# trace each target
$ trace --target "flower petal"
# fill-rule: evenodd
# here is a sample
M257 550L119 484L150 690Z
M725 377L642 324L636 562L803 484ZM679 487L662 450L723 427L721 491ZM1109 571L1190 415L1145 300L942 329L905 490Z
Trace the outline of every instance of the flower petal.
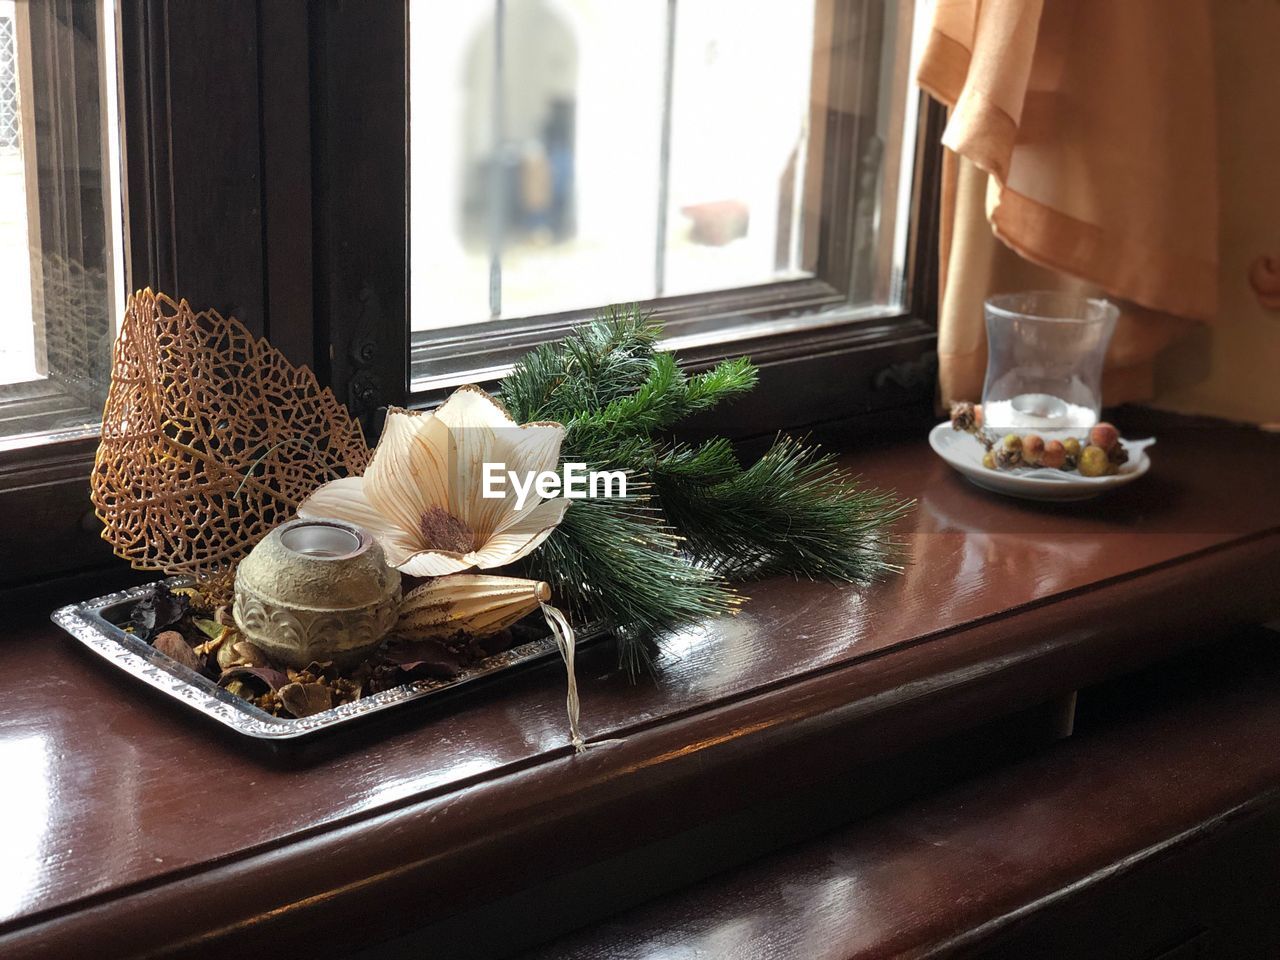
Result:
M464 386L455 391L435 413L449 427L457 445L458 457L454 463L451 490L452 512L475 532L478 543L484 543L514 510L516 499L515 487L508 481L504 497L486 499L483 495L484 464L494 463L504 472L515 471L523 483L530 474L555 469L565 428L555 424L518 425L502 406L485 392L474 386Z
M522 476L529 472L537 473L554 470L558 467L562 442L565 435L565 427L555 423L536 423L521 426L514 435L504 432L498 436L500 440L509 439L510 443L506 456L508 469L520 472Z
M394 409L388 412L383 433L365 475L365 493L370 504L418 548L422 550L421 519L433 508L448 509L450 461L455 455L448 428L429 413L422 414Z
M562 497L541 502L509 517L502 527L479 549L467 554L465 558L479 568L486 569L503 566L522 558L538 547L550 534L562 518L569 501Z
M450 396L434 413L448 428L458 429L485 426L492 428L513 427L518 425L509 413L492 397L478 386L465 385L456 389Z
M305 499L298 507L296 512L298 517L308 519L334 519L346 521L357 525L376 535L392 529L387 520L373 508L364 492L364 477L346 477L325 483Z
M417 577L429 577L449 575L472 568L474 564L459 554L439 551L418 551L394 566L403 573Z
M299 505L296 512L298 517L306 519L336 519L352 523L366 530L378 540L390 565L397 566L400 561L414 553L418 548L394 523L372 506L367 497L363 477L346 477L324 484Z
M496 431L495 448L489 455L502 464L504 471L514 472L522 484L532 483L540 473L555 471L559 464L560 449L565 431L561 425L552 423L540 423ZM533 508L542 500L533 485L526 490L527 501L517 514L517 496L514 483L507 481L505 498L495 500L480 500L481 489L477 494L477 503L468 506L482 520L477 528L478 543L487 542L494 534L508 528L518 516Z

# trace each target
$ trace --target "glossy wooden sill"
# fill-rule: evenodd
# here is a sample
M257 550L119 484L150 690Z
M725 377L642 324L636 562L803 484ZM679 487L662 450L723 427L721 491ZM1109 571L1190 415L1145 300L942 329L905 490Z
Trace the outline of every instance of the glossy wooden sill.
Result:
M904 576L864 589L779 580L751 586L752 600L737 619L692 629L673 641L656 683L628 684L603 650L586 654L578 666L586 735L598 745L576 758L564 742L563 675L552 667L436 712L411 712L339 743L319 758L262 755L111 673L46 622L46 607L7 612L10 635L0 647L0 757L17 792L8 802L6 885L0 895L0 953L9 958L93 941L104 955L151 950L273 943L333 924L324 949L369 936L348 926L357 917L390 935L808 784L923 740L1044 699L1206 638L1208 628L1280 617L1280 436L1177 418L1154 417L1150 426L1160 437L1149 477L1101 501L1045 507L996 498L969 485L933 456L921 436L863 446L847 458L857 473L920 501L904 528L915 558Z
M740 960L864 960L935 957L1032 958L1171 957L1170 943L1201 942L1197 957L1274 957L1280 954L1280 928L1275 915L1280 799L1280 652L1276 636L1259 631L1209 655L1205 652L1084 693L1076 735L1032 757L672 894L536 950L524 960L698 957Z

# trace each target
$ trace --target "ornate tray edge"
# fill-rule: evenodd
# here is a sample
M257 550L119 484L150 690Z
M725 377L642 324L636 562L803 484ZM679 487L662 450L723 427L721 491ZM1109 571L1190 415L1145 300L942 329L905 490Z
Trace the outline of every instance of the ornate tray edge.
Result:
M104 619L101 610L140 598L154 584L146 584L56 609L50 619L82 644L117 667L177 701L243 735L269 741L293 740L328 730L403 703L454 690L466 684L518 666L528 665L560 653L553 637L549 636L522 644L487 659L447 681L417 680L304 718L294 719L275 717L227 692ZM187 580L176 578L164 581L174 586L186 585ZM585 636L577 642L598 638L598 633Z

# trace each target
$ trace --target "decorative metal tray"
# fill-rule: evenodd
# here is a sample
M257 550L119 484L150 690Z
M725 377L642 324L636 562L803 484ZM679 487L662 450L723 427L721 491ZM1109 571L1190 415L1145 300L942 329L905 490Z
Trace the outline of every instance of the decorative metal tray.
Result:
M246 736L267 741L296 740L346 725L405 703L455 691L467 684L559 656L557 644L550 635L511 648L488 658L449 680L416 680L301 719L275 717L219 687L214 682L185 667L116 625L125 620L128 607L150 591L152 585L144 585L60 608L50 618L95 653L131 675L199 713L209 717ZM178 577L165 582L172 586L185 586L191 581ZM598 635L580 639L578 646Z

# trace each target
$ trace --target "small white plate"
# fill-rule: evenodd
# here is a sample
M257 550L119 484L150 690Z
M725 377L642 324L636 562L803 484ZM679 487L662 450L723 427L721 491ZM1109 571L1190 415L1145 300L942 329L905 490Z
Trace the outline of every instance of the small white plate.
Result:
M994 492L1027 499L1054 501L1071 501L1089 499L1141 477L1151 466L1145 450L1156 442L1154 438L1124 441L1131 459L1113 475L1094 478L1082 476L1078 473L1045 468L1022 467L1011 470L993 470L984 466L982 460L985 450L977 438L967 433L954 430L948 421L934 426L929 435L930 445L937 454L976 485Z

